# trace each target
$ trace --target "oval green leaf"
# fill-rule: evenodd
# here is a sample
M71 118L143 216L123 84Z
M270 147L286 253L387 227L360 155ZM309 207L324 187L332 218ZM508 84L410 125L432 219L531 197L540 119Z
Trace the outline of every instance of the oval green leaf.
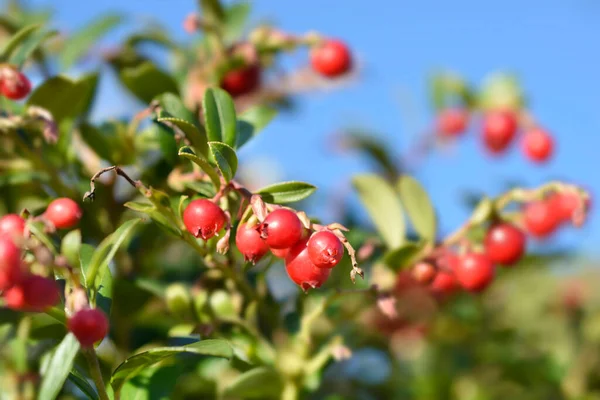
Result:
M383 257L383 262L395 271L407 268L416 262L419 258L423 249L424 249L426 242L405 242L402 246L390 251L386 252Z
M217 88L210 88L205 91L203 99L203 112L206 130L210 141L222 142L232 147L236 146L237 138L237 121L234 103L228 93L221 89Z
M54 120L58 125L64 118L77 116L82 110L82 106L89 96L89 83L85 80L75 81L63 76L55 76L45 81L33 91L26 103L29 106L36 106L41 107L48 111L52 114Z
M278 373L273 369L269 367L258 367L242 373L232 383L228 385L224 392L226 396L245 398L258 398L262 399L276 397L281 393L281 379Z
M436 213L427 193L419 182L410 176L404 175L399 178L397 185L398 190L402 204L406 210L409 218L414 228L420 237L430 242L434 242L436 238L437 224Z
M250 108L241 114L237 122L238 137L237 138L237 148L241 147L264 129L277 114L277 110L275 108L263 105L260 105Z
M305 199L314 193L317 188L310 184L304 182L294 181L288 181L274 184L264 187L257 191L265 201L269 203L282 204L296 202Z
M43 378L38 395L38 400L55 399L60 392L73 366L74 361L80 347L79 343L73 334L68 333L53 353L46 369L42 374Z
M81 230L71 230L63 239L61 245L61 254L65 256L70 266L74 267L79 265L79 256L81 245Z
M123 84L139 99L146 104L150 103L154 97L166 92L175 93L179 93L178 85L172 76L161 70L153 62L146 61L134 67L130 67L124 68L120 71L119 76Z
M0 52L0 59L4 60L8 60L14 51L26 40L34 33L41 28L42 25L38 24L33 24L24 27L12 35L8 41Z
M213 167L206 159L202 157L197 155L189 146L185 146L180 148L179 152L179 156L183 157L193 162L199 166L209 177L213 183L217 191L220 189L221 183L220 178Z
M234 150L228 145L224 143L218 142L209 142L209 146L217 166L225 180L227 182L231 181L234 177L237 170L238 162L237 156Z

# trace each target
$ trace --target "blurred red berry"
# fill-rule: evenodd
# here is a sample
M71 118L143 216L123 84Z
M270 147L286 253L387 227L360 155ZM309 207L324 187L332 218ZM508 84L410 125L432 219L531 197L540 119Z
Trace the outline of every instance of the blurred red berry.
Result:
M503 152L510 145L514 138L517 130L517 119L513 111L493 111L487 113L484 118L483 127L483 141L486 147L490 152L495 154Z
M16 310L23 310L26 308L25 293L23 285L15 285L4 291L3 296L6 306L11 309Z
M246 66L235 69L226 73L222 79L221 84L221 88L228 92L233 97L244 95L253 92L260 86L261 76L261 69L259 65L254 64L252 65Z
M311 261L307 245L308 240L304 239L296 244L290 249L285 261L286 270L291 280L301 287L305 292L312 288L318 288L326 281L330 274L331 269L327 268L319 268Z
M412 275L413 279L421 284L427 284L431 282L435 278L437 270L430 262L422 261L415 264L412 268Z
M190 202L183 213L183 221L188 231L198 238L202 238L204 240L208 240L217 234L223 227L226 221L226 216L222 209L210 200L204 199L197 199Z
M589 201L585 201L576 193L568 192L566 193L556 193L551 196L548 201L556 211L561 222L570 222L578 211L586 211L589 205Z
M239 251L243 254L245 261L255 263L261 259L269 250L269 248L264 240L260 237L260 233L258 231L258 225L248 226L248 224L240 224L237 229L236 236L236 245Z
M24 74L19 71L14 70L10 72L12 73L4 74L0 80L0 92L5 96L10 99L15 100L21 100L29 94L31 90L31 84L28 78Z
M343 256L344 252L344 248L342 243L338 237L333 233L329 231L321 231L313 234L308 241L308 251L310 259L318 268L333 268L339 263Z
M441 111L438 116L437 121L437 128L438 132L445 136L457 136L464 133L468 123L469 117L468 111L460 108L449 108Z
M352 56L346 44L338 40L328 40L315 46L311 51L310 58L313 69L325 77L332 78L338 77L348 72L352 66Z
M528 158L532 161L538 163L543 163L549 160L553 154L554 150L554 140L546 131L540 128L535 128L526 132L523 137L522 146L522 150L526 156Z
M279 249L274 249L272 248L270 249L273 255L279 258L285 259L289 251L289 248Z
M16 214L8 214L0 218L0 235L7 235L12 238L18 237L22 237L24 233L25 227L25 220Z
M76 202L69 198L58 198L51 202L48 206L44 214L45 218L50 222L58 229L68 229L74 227L78 223L82 216L82 210Z
M21 251L18 246L16 246L12 239L7 236L0 236L0 290L4 290L16 284L22 278L21 257Z
M468 253L459 257L459 261L456 266L455 271L455 275L458 282L464 289L473 292L479 292L487 288L492 281L495 275L495 269L494 265L488 257L481 253Z
M287 209L278 209L268 214L259 228L262 238L266 240L267 245L272 249L284 249L289 248L298 242L302 237L303 231L303 227L302 223L298 217L294 212Z
M44 277L32 274L25 277L7 291L5 295L5 299L8 307L17 310L38 312L42 312L51 307L59 303L60 299L59 287L54 279Z
M68 320L67 325L68 329L79 341L82 347L92 347L97 342L103 339L107 335L109 327L108 319L104 313L97 309L91 309L87 308L78 311Z
M456 292L459 287L455 276L453 272L450 272L441 270L436 273L434 278L429 287L432 293L436 295L443 296L448 296Z
M513 265L519 261L525 252L526 244L526 236L523 231L514 225L509 223L499 223L490 227L486 234L484 242L485 247L485 251L491 262L507 266Z
M553 233L558 227L561 222L559 211L554 202L547 200L538 200L530 203L526 205L523 211L523 221L527 232L537 238L544 238Z

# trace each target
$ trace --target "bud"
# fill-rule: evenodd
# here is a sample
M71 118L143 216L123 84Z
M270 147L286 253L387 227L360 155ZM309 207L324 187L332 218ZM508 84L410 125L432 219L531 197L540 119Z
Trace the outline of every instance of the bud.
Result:
M267 26L259 26L251 32L250 31L249 38L250 42L256 45L261 44L265 42L269 36L270 31L271 33L271 28Z
M221 317L237 317L237 313L231 296L229 293L223 290L217 290L212 293L210 297L210 305L215 314Z
M188 317L191 310L192 300L190 295L187 289L184 285L180 284L173 284L167 287L165 295L167 306L170 312L179 317L184 318Z

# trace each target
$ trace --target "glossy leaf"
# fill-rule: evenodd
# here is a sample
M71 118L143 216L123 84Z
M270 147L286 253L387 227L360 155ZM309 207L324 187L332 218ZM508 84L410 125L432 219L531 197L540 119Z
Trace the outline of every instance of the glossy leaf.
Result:
M203 102L203 114L209 141L222 142L232 147L236 145L237 139L237 122L234 103L228 93L221 89L217 88L210 88L205 91Z
M82 244L80 247L79 258L80 262L79 263L81 270L82 282L87 288L87 277L90 264L96 248L88 244Z
M64 118L77 116L82 110L82 105L88 97L88 88L89 82L82 80L75 81L60 75L48 79L34 90L27 101L28 106L36 105L43 108L51 113L56 123L59 124Z
M216 189L219 190L221 185L220 178L213 167L206 159L202 157L197 155L189 146L185 146L179 149L179 155L193 162L199 166L209 177L213 183Z
M404 175L399 178L397 186L401 201L416 232L424 239L430 242L434 242L436 238L437 223L435 210L431 202L427 193L419 182L410 176Z
M412 242L406 242L401 246L384 254L383 259L384 263L394 270L397 271L411 266L416 261L417 261L425 245L425 242L416 243Z
M120 392L122 399L145 400L169 399L178 380L186 371L186 366L189 367L184 363L177 363L170 365L157 365L144 369L136 376L124 383Z
M371 218L386 244L390 248L397 248L405 241L405 223L403 213L398 196L392 186L379 176L370 174L357 176L353 180L353 184L359 195L360 200L366 208Z
M32 24L22 28L17 32L12 35L8 41L0 51L0 59L5 60L9 59L14 51L24 42L32 35L41 28L41 24Z
M66 234L62 241L61 246L61 254L65 256L70 266L74 267L79 265L79 257L81 245L81 231L77 229L78 230L73 230Z
M121 69L119 75L124 85L139 99L147 105L157 96L166 92L179 94L179 91L177 83L172 76L161 70L153 63L149 61L145 61L138 65L133 67L128 67Z
M226 182L231 181L234 177L237 170L238 162L237 156L235 152L231 147L224 143L218 142L209 142L210 149L218 168L220 171Z
M282 386L281 379L277 372L273 368L267 367L258 367L247 371L238 376L235 380L228 385L224 393L227 396L245 398L257 398L262 399L276 397L281 393Z
M89 123L84 122L79 125L79 130L81 137L92 150L101 158L110 162L113 160L113 151L111 147L111 143L102 131Z
M238 39L243 32L246 26L251 9L250 3L244 2L240 2L231 5L224 11L224 37L225 41L234 41Z
M95 389L89 382L86 377L85 377L78 371L74 368L69 374L68 379L71 382L86 395L88 399L94 400L98 400L100 399Z
M170 124L174 125L182 131L197 151L201 154L208 155L208 144L206 134L204 130L200 129L192 123L182 119L170 116L169 114L162 113L157 117L157 122Z
M57 347L51 357L47 368L42 375L43 376L40 388L38 394L38 399L41 400L53 399L57 397L66 381L73 366L74 361L80 347L79 343L73 335L69 332Z
M317 188L310 184L304 182L294 181L289 181L287 182L283 182L270 185L260 189L256 192L262 196L263 200L270 203L282 204L296 202L305 199L314 193Z
M237 124L238 135L237 140L237 148L241 147L263 130L277 114L277 109L263 105L259 105L250 108L240 115Z
M218 339L212 339L198 342L189 345L176 347L159 347L136 354L130 357L120 364L113 373L111 379L111 385L117 393L124 383L144 370L154 364L168 357L184 353L225 358L231 358L234 354L231 346L227 341Z

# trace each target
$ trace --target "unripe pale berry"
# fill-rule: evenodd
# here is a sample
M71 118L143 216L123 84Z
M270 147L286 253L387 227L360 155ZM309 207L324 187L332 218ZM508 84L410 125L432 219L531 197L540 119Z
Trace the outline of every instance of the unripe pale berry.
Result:
M28 78L24 74L19 71L13 71L13 72L4 76L0 80L0 92L5 96L10 99L15 100L19 100L24 98L30 93L31 89L31 84Z
M7 236L0 236L0 290L5 290L14 285L22 278L21 260L21 250L15 244L12 239Z
M540 200L529 203L525 207L523 213L523 221L527 232L537 238L545 238L554 232L558 227L561 221L559 213L555 205L550 200Z
M473 292L479 292L487 288L492 281L495 275L495 266L485 254L479 253L468 253L459 257L459 260L454 271L457 280L462 287L467 290Z
M12 238L18 237L22 237L24 233L25 227L25 220L16 214L8 214L0 218L0 235L7 235Z
M344 253L344 248L342 243L336 235L330 231L322 231L314 233L309 239L307 244L310 261L320 268L333 268L339 263Z
M412 277L418 282L422 284L427 284L431 282L435 277L437 272L435 267L429 262L425 261L422 261L415 264L412 268Z
M68 329L79 341L82 347L92 347L97 342L103 339L107 335L109 327L108 319L104 313L97 309L92 309L86 308L78 311L68 320L67 325Z
M485 251L490 260L495 263L507 266L513 265L519 261L525 252L526 244L526 236L523 231L514 225L509 223L499 223L490 227L486 234L484 242L485 247Z
M263 222L259 227L259 231L269 247L273 249L285 249L290 247L297 243L302 237L303 231L303 227L302 223L298 217L294 212L287 209L278 209L268 214Z
M504 151L510 145L514 138L517 130L517 120L513 111L493 111L486 114L484 118L483 129L483 141L487 149L492 153L498 154Z
M255 263L261 259L269 250L269 248L264 240L260 237L260 233L258 231L258 225L240 224L237 229L236 236L236 245L239 251L243 254L245 261Z
M222 209L210 200L204 199L197 199L189 203L183 213L183 221L188 231L198 238L202 238L204 240L208 240L217 234L222 228L226 221L226 216Z
M286 270L290 279L300 286L305 292L312 288L318 288L326 281L330 274L331 269L327 268L319 268L313 264L309 256L307 245L308 241L306 239L299 242L290 249L285 261Z
M522 146L522 150L528 159L536 163L543 163L549 160L554 151L554 140L546 131L540 128L535 128L526 132L523 137Z
M334 78L342 75L348 72L352 66L352 57L346 44L338 40L328 40L323 43L319 44L312 49L310 54L310 58L313 69L325 77Z
M82 210L76 202L69 198L58 198L51 202L48 206L43 216L58 229L68 229L74 227L80 220L82 216Z
M468 123L469 115L467 110L456 108L449 108L441 111L437 118L437 129L439 133L445 136L457 136L464 133Z
M233 97L244 95L253 92L260 86L261 78L261 68L257 63L252 65L246 66L227 72L222 79L221 84L221 88L228 92Z

